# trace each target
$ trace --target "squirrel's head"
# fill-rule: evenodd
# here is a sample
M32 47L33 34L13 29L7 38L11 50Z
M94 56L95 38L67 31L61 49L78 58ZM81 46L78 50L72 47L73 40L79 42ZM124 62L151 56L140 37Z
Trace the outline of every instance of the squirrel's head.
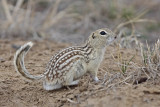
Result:
M98 48L102 48L110 44L116 39L116 35L110 30L106 28L101 28L103 29L99 29L92 33L91 34L89 37L89 42L91 46Z

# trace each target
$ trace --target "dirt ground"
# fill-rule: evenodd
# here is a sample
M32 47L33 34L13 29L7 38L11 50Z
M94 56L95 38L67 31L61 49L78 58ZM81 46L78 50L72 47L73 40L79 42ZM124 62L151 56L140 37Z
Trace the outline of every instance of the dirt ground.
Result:
M27 42L28 41L13 40L15 41L5 40L0 40L0 107L46 107L61 107L59 106L67 107L71 106L84 107L160 107L160 83L154 84L149 84L146 82L141 84L135 85L124 85L118 88L110 89L106 89L106 87L102 85L103 77L104 79L104 74L108 71L117 71L119 70L112 57L110 53L114 53L114 47L109 47L106 52L104 60L100 68L98 74L99 79L100 78L101 82L97 83L93 82L88 75L84 76L81 80L79 85L77 86L67 88L65 87L59 90L53 91L45 91L42 86L42 83L37 81L32 82L25 79L18 74L15 70L13 64L13 57L16 50L19 46ZM70 46L69 44L65 44L48 41L43 40L38 42L34 41L35 45L33 47L27 55L25 59L25 64L30 73L35 74L39 74L44 72L47 63L52 55L59 50L66 47ZM136 51L132 50L131 51L123 50L123 54L127 57L129 57L136 53ZM139 61L138 57L135 61Z

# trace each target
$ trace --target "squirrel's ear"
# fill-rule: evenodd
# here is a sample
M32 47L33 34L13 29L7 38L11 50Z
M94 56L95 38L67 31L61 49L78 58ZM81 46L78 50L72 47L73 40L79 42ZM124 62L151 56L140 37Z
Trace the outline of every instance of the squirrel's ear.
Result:
M94 40L96 37L93 32L92 37Z

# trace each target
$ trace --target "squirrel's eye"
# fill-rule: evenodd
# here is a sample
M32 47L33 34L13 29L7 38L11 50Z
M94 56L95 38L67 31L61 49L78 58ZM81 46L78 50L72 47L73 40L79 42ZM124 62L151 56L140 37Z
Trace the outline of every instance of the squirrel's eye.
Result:
M105 31L101 31L100 34L102 35L106 35L106 32Z

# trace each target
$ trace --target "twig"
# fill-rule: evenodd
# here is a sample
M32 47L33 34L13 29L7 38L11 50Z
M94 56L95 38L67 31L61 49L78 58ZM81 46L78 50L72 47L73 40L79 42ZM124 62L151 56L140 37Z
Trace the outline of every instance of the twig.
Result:
M119 24L114 31L115 32L119 31L117 30L124 26L132 23L146 22L155 22L157 21L146 19L133 19L131 20L130 20L126 22Z
M6 0L3 0L1 1L6 15L7 19L9 23L12 23L13 21L9 8Z
M13 16L16 16L18 11L20 8L24 0L18 0L15 7L13 11Z
M44 22L43 23L43 28L46 29L46 28L50 22L50 21L54 19L51 19L56 16L58 7L61 1L62 0L56 0L55 4L54 4L52 8L51 6L51 9L49 11L51 10L52 11L47 13L49 14L47 15ZM52 23L53 23L53 22L52 21Z
M24 25L27 27L30 21L30 17L32 6L32 0L30 0L27 5L27 9L24 21Z
M77 104L79 103L68 98L67 99L70 103Z
M112 84L111 84L106 88L109 88L118 84L122 83L126 81L132 77L132 75L129 76L123 80L119 82Z

